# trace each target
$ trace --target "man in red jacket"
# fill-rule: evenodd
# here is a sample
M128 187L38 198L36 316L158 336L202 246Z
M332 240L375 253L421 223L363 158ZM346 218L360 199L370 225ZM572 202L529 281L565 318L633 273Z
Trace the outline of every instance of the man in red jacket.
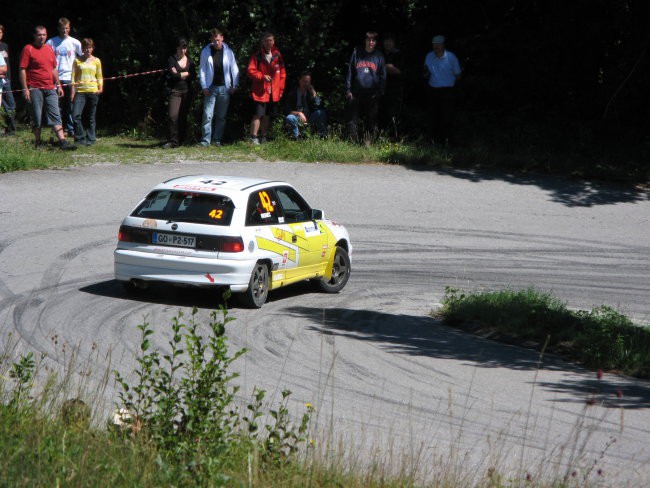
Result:
M260 50L251 56L247 70L247 75L252 81L251 95L254 103L253 116L251 122L251 142L258 146L260 142L258 133L261 129L261 143L266 141L271 116L277 115L279 102L284 92L286 79L286 72L283 59L281 54L274 44L274 35L270 32L266 32L260 37L261 45Z

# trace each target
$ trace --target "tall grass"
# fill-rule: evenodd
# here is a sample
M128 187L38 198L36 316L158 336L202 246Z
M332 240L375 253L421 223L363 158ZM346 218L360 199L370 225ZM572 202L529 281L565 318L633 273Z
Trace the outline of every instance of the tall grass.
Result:
M504 453L486 453L489 468L477 473L460 448L461 431L449 450L427 455L416 447L408 454L382 446L376 449L378 456L360 454L361 445L339 440L329 432L315 432L310 424L315 408L307 403L304 414L295 421L286 404L291 392L284 391L278 405L265 405L263 391L255 390L245 405L233 400L236 388L229 383L237 376L230 368L245 351L230 352L225 334L230 317L213 312L207 324L195 322L196 309L186 318L180 311L165 331L168 343L164 350L153 348L154 328L146 323L137 326L141 334L135 370L126 377L116 374L119 391L115 415L107 417L100 407L104 384L99 384L100 393L77 387L70 376L80 368L67 368L65 377L59 377L44 365L43 356L36 357L31 353L19 354L15 347L5 347L0 364L0 486L119 486L348 487L444 487L589 486L593 477L598 485L597 463L590 459L584 467L581 455L589 435L594 414L586 403L584 414L576 420L575 432L567 432L567 443L554 452L559 459L543 459L533 466L524 466L519 475L504 474L506 468L500 465ZM497 439L490 444L497 450L501 448Z
M459 289L447 287L442 302L442 308L438 313L448 325L487 328L500 334L503 339L519 343L528 341L540 347L547 342L549 350L590 367L619 371L641 378L650 378L650 328L637 325L618 311L606 306L601 306L589 311L570 311L564 303L546 293L530 288L518 291L506 290L471 293L466 294Z

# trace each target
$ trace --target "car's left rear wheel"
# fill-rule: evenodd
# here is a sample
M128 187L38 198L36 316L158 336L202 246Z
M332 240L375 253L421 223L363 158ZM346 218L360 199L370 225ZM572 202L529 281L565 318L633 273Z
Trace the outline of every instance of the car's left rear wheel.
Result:
M268 266L264 263L258 262L255 266L251 275L248 289L239 296L240 303L247 308L261 308L267 299L270 286L270 278Z

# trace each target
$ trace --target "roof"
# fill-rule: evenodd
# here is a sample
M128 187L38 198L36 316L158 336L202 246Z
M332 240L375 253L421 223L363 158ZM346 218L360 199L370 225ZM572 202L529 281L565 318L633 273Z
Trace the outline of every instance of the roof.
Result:
M252 187L260 185L268 185L287 184L283 182L256 178L236 176L210 175L188 175L168 180L156 186L156 189L171 189L186 190L198 192L215 193L223 194L246 190Z

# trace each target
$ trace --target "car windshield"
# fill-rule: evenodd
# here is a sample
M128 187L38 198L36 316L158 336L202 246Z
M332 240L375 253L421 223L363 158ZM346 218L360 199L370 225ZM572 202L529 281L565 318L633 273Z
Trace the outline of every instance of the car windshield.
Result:
M230 225L234 209L234 205L231 199L225 196L183 191L158 190L150 193L140 205L132 212L131 216L136 217L171 221L200 223L204 224L226 226Z

